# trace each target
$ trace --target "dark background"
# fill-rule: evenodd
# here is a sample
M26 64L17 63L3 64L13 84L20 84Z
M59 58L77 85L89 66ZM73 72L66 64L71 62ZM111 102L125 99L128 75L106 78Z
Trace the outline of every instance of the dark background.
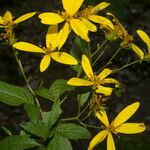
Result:
M137 113L133 117L131 121L137 120L141 122L145 122L147 129L145 133L137 135L124 135L120 138L116 140L117 149L124 149L131 150L135 149L140 150L149 150L150 148L150 105L150 63L143 62L142 64L138 64L131 67L122 71L116 75L117 77L126 87L125 91L119 99L115 97L113 101L110 106L110 111L115 114L121 109L135 101L141 101L141 106ZM120 20L123 24L131 33L135 35L135 31L140 28L140 29L144 29L150 36L150 23L149 19L150 13L150 1L146 0L111 0L112 5L106 10L108 10L114 13ZM0 0L0 15L3 15L6 10L11 11L16 18L25 13L33 11L37 11L39 12L60 10L62 7L60 0ZM4 45L0 45L0 80L17 85L25 86L25 84L22 76L16 63L13 55L12 50L9 46ZM44 25L42 25L37 17L34 17L20 24L15 30L16 34L20 41L25 41L33 43L37 45L43 45L45 40L45 35L47 27ZM22 106L18 107L11 107L7 105L0 103L0 125L3 125L9 128L14 134L19 133L20 128L19 123L23 122L28 119L24 111ZM39 63L41 58L32 54L21 53L20 60L21 58L27 76L31 78L30 82L33 88L36 88L40 80L44 75L39 73ZM51 83L55 80L59 78L63 78L67 79L72 75L68 75L70 70L65 65L59 65L53 62L47 74L48 77L46 83ZM80 142L73 142L73 146L75 150L82 150L86 149L87 143L84 141L80 143ZM120 62L125 62L125 55L121 55L114 60L114 66L116 67L120 65ZM99 3L99 0L85 0L85 5L88 4L94 5ZM0 137L1 139L7 135L0 128ZM145 45L137 39L137 44L141 47ZM99 149L107 143L103 143L98 146L98 150ZM45 109L48 109L43 101L41 103ZM99 39L97 36L95 39Z

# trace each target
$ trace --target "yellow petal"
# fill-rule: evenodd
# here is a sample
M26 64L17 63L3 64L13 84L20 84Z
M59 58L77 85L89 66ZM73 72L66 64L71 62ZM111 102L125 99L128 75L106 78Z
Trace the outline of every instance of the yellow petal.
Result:
M130 134L135 134L140 133L146 130L146 128L144 124L145 123L125 123L119 126L119 127L114 130L119 133Z
M110 5L111 4L106 2L102 2L100 3L93 8L92 7L92 12L97 12L103 9L104 9Z
M45 55L42 59L40 65L40 71L43 72L47 69L50 63L51 59L49 55Z
M64 52L53 52L52 54L51 52L51 57L56 61L60 63L66 64L69 65L77 65L78 63L76 59L72 56Z
M24 42L18 42L14 44L13 43L13 47L19 50L24 51L38 53L45 53L42 48L39 47L30 43Z
M67 39L71 31L71 30L70 26L68 22L66 22L62 29L59 31L57 38L57 44L58 42L57 46L58 44L58 50L61 49L62 45L63 46Z
M106 113L105 110L101 110L103 111L96 112L96 116L105 126L109 126L109 121Z
M141 38L147 45L149 51L150 53L150 36L149 38L148 34L141 30L137 30L137 33Z
M7 22L8 20L8 22L12 22L13 18L11 12L10 11L6 11L3 17L3 20Z
M26 20L30 18L36 14L36 12L31 12L26 14L25 14L21 16L15 20L14 21L15 24L17 24Z
M111 71L113 70L106 68L102 70L98 76L99 80L101 80L105 78L110 74L113 72Z
M108 26L112 29L114 29L114 26L110 20L105 17L100 16L96 15L89 15L88 19L92 21L93 22L101 24L105 26Z
M115 150L115 145L113 137L111 133L109 131L107 138L107 150Z
M58 26L56 25L50 25L47 32L46 37L46 47L49 48L53 49L56 47L52 46L56 44L53 44L57 41L56 40L58 30Z
M107 79L103 79L102 83L103 81L103 84L114 84L118 86L119 84L119 83L116 79L110 78L105 78Z
M2 17L0 15L0 25L4 25L4 21Z
M131 43L131 49L138 55L141 60L145 59L144 58L144 53L138 46L133 43Z
M129 105L120 112L114 120L113 123L114 127L117 127L126 121L136 112L140 105L140 103L138 102L136 102L134 103L130 105Z
M69 80L68 80L67 84L75 86L89 86L93 85L93 83L89 81L83 79L75 78L76 77L72 78Z
M88 43L90 40L88 36L88 29L84 23L78 19L71 19L70 22L71 27L75 33L83 39L87 41Z
M97 31L97 27L92 23L88 20L84 18L81 18L81 21L85 24L89 31L96 32Z
M41 18L41 23L49 25L53 25L63 22L64 20L59 14L55 13L46 12L39 15L40 20Z
M122 30L122 31L125 35L127 32L125 29L116 17L111 13L107 13L107 15L112 16L116 24L119 26L120 30Z
M104 130L102 131L95 136L91 141L89 145L88 150L93 150L96 145L103 141L106 137L108 133L108 131L106 130Z
M62 0L63 6L63 7L67 13L68 14L71 16L72 16L78 11L84 0Z
M84 71L88 78L89 77L90 78L94 75L93 72L90 62L87 56L83 55L82 58L82 63L81 61L82 67Z
M100 93L105 95L106 96L110 96L112 93L113 89L109 87L105 87L101 85L98 85L98 90L97 88L96 93Z

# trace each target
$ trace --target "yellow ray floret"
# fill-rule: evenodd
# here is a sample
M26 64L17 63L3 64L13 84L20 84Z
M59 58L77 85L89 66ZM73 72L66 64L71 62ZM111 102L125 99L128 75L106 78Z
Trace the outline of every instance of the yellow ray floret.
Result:
M137 30L137 33L140 37L146 44L148 48L148 53L150 56L150 38L147 33L141 30Z
M136 112L139 107L140 103L138 102L136 102L132 104L127 106L127 107L123 109L111 123L110 125L108 119L106 112L105 111L101 111L97 112L96 113L97 118L104 124L105 128L104 130L99 132L91 141L89 145L88 150L93 150L95 147L97 145L107 137L107 150L116 150L114 140L112 135L113 133L117 134L118 133L131 134L135 134L140 133L146 130L144 123L123 123L125 122Z
M93 14L94 13L104 9L108 7L108 6L111 4L106 2L102 2L100 3L94 7L92 9Z
M58 36L62 36L62 34L58 33L58 29L56 25L53 25L49 27L46 35L46 47L44 47L42 48L37 46L30 43L24 42L18 42L14 44L13 43L13 47L19 50L24 51L38 53L43 53L44 55L41 61L40 66L40 70L41 72L45 71L48 67L51 61L51 58L56 61L60 63L66 64L69 65L76 65L78 63L76 59L72 56L65 52L63 52L57 51L57 47L59 47L61 41L59 39L61 38Z
M67 13L68 14L71 16L72 16L78 11L82 4L84 0L62 0L63 6L63 7Z
M62 45L64 44L66 40L69 35L70 31L72 30L79 36L88 42L90 41L89 37L88 36L88 28L80 19L80 17L77 17L76 13L77 13L83 2L83 0L62 0L63 7L65 11L64 11L59 14L50 12L46 12L39 15L39 19L40 18L42 23L44 24L51 25L57 24L65 21L69 26L68 28L64 28L66 29L64 33L66 33L65 36L64 41L60 44Z
M7 27L12 27L17 24L26 20L30 18L36 14L36 12L33 12L27 13L15 19L13 19L13 17L10 11L6 11L4 15L2 16L0 16L0 27L9 28Z
M98 93L104 94L106 96L110 96L112 94L113 88L109 87L106 87L103 85L108 84L113 84L118 85L119 83L118 81L112 78L108 78L108 81L106 77L113 71L111 70L107 68L106 68L103 70L102 71L98 76L94 74L89 60L87 56L83 55L82 58L81 64L83 69L85 73L88 78L89 79L84 79L76 78L74 77L70 79L67 83L70 85L77 86L92 86L96 87L96 88L95 92Z
M104 9L110 5L109 3L105 2L100 3L94 7L95 6L90 6L82 10L80 10L80 8L84 0L62 0L64 11L57 13L49 12L45 12L40 14L39 17L40 18L42 23L47 25L51 25L58 24L63 22L68 23L69 27L69 30L67 27L66 30L67 34L65 34L65 41L62 42L63 45L69 35L70 31L73 30L75 34L76 34L86 41L89 42L90 42L90 40L88 36L88 31L96 32L97 30L97 28L91 21L98 23L103 24L110 26L110 28L114 28L113 25L110 20L104 17L100 16L97 15L97 14L100 10Z

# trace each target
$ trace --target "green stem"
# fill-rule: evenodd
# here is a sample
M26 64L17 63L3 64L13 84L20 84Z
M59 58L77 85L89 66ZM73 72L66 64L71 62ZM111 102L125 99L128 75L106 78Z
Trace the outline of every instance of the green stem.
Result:
M116 57L119 52L120 52L121 48L118 48L116 52L115 53L111 58L101 69L102 70L108 65L110 64L112 60Z
M38 99L37 99L35 94L30 85L26 76L21 62L17 55L17 53L13 48L14 52L14 55L20 69L24 79L28 88L33 95L35 99L36 104L39 106L41 112L42 114L42 112Z
M121 70L133 65L137 63L140 63L141 61L142 60L138 60L134 61L123 66L113 71L113 73L115 73Z
M82 118L81 122L82 121L88 118L92 112L92 110L83 118Z
M94 56L99 50L101 50L102 47L106 44L107 40L106 40L104 41L103 41L101 45L97 47L96 51L93 53L92 54L90 57L90 58Z
M81 125L85 127L93 128L100 129L101 127L91 125L83 123L82 121L78 120Z
M65 118L60 120L63 121L70 121L77 120L82 126L92 128L100 129L101 127L89 125L90 124L86 124L81 121L76 117L69 117L71 118Z
M60 120L62 121L69 121L78 120L78 118L76 117L70 117L68 118L64 118Z
M79 118L86 110L89 106L89 104L87 104L85 108L77 115L77 118Z
M110 45L112 43L109 43L102 51L100 54L92 64L93 67L101 57L103 54L107 49Z
M80 120L79 119L79 117L85 112L89 105L86 105L86 106L82 111L81 113L74 117L64 118L60 120L65 121Z

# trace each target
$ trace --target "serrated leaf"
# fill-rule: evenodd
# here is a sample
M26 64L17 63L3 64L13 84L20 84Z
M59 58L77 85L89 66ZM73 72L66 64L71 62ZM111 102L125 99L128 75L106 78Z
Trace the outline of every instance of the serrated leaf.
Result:
M64 93L64 92L71 91L75 88L67 84L67 80L59 79L57 80L51 85L49 89L49 93L50 93L54 100L54 101L58 99L60 95Z
M21 127L26 131L30 133L39 137L45 138L49 137L48 136L49 131L47 127L43 122L42 120L39 120L35 123L31 122L31 121L24 124L21 124Z
M56 129L57 134L61 134L60 135L73 140L82 139L89 139L91 136L89 131L85 128L75 124L69 123L61 123L63 124L59 124Z
M72 147L70 141L66 138L57 134L55 134L55 135L48 145L48 150L72 150Z
M70 91L74 89L75 88L67 84L67 80L59 79L57 80L51 85L49 89L43 88L43 87L39 89L36 93L38 95L50 100L55 102L56 101L60 98L58 97L65 92Z
M47 99L54 101L54 100L50 92L49 93L49 89L42 87L36 91L36 95L40 96Z
M82 107L88 99L90 95L90 92L89 92L82 94L78 94L77 97L78 103L80 107Z
M29 137L28 136L14 135L15 136L11 136L7 137L4 139L0 141L0 150L24 150L30 148L37 147L35 146L40 146L40 144L39 144L35 141Z
M58 103L54 103L51 111L47 112L43 112L42 114L43 122L44 122L46 126L50 128L57 120L61 114L62 112L62 111L59 104Z
M2 81L0 81L0 102L4 103L9 105L16 106L27 103L33 104L34 103L34 99L33 96L30 91L22 87L17 86L6 83Z
M37 122L35 121L39 120L40 114L40 110L39 106L32 104L25 104L24 106L26 113L27 111L28 116L32 122Z
M51 111L47 112L43 112L42 115L42 120L38 120L34 122L32 121L28 122L24 124L21 124L21 127L28 132L35 135L39 137L46 138L49 136L50 130L54 123L55 123L62 112L62 111L59 104L58 103L54 103Z

